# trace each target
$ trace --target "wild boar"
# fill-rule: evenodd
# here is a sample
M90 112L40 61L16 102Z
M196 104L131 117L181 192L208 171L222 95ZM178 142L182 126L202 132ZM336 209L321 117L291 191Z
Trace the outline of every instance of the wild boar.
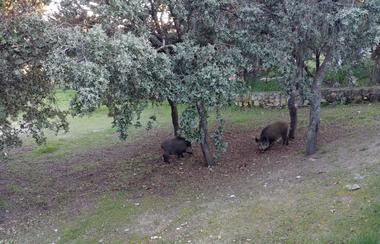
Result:
M186 140L185 138L177 136L177 137L170 139L166 140L161 144L161 148L164 150L163 158L165 163L170 163L169 159L171 154L172 155L177 155L179 159L180 157L184 157L184 153L192 154L192 151L191 142Z
M259 151L263 152L270 148L271 145L275 142L281 137L282 139L282 144L284 145L288 145L288 132L289 134L288 124L285 122L280 121L269 125L265 127L262 131L259 139L256 137L255 139L258 145Z

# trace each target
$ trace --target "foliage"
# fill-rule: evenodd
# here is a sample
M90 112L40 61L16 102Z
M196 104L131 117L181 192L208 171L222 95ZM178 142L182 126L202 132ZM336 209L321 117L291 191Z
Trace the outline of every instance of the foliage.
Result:
M243 85L241 81L228 78L236 71L237 62L240 58L239 50L229 48L221 49L214 45L200 46L190 42L183 42L177 46L176 52L174 59L176 80L181 84L178 96L177 102L191 105L184 113L182 117L182 131L188 137L201 142L200 133L201 128L195 129L194 120L202 114L196 113L196 107L200 105L205 106L208 110L215 108L217 111L225 105L233 103ZM218 128L212 136L218 152L214 157L218 158L220 153L225 150L225 146L222 135L223 125L221 115L218 111L218 118L219 124Z
M178 80L181 85L179 93L184 94L179 100L181 103L194 104L201 102L210 107L219 107L227 103L233 102L234 97L237 96L239 89L239 80L230 80L229 78L235 71L236 63L239 58L239 50L227 48L227 49L220 48L214 45L201 46L197 45L190 41L186 41L178 45L174 59L174 70Z
M362 57L366 53L361 50L367 47L371 47L376 41L377 29L372 27L376 26L375 23L379 21L379 7L378 0L374 0L356 5L348 4L344 1L271 1L260 4L253 4L243 12L247 20L247 25L250 29L248 33L259 41L261 36L266 37L260 45L264 50L269 49L274 55L266 60L270 64L274 64L279 63L275 66L288 66L283 68L286 80L283 81L291 86L297 72L297 59L301 59L297 55L302 56L302 62L315 59L315 52L322 53L326 53L329 46L333 49L333 54L336 60L344 60L345 64L351 64ZM307 88L311 85L311 80L306 77L300 81L304 82ZM263 25L258 19L264 20L267 24ZM249 15L254 17L248 18Z
M267 81L263 80L255 80L247 82L249 84L247 84L250 91L259 92L265 92L278 91L282 90L281 84L279 80L275 79L271 79Z
M0 23L0 74L1 78L0 83L0 151L8 147L16 146L21 143L19 136L22 133L31 134L39 144L45 141L43 129L48 128L57 132L61 129L67 130L68 125L65 119L65 113L60 111L55 105L55 99L51 92L54 90L54 83L49 80L42 66L45 61L48 54L55 43L52 26L43 21L39 17L27 15L29 16L18 16L6 18L4 17Z
M42 12L43 10L47 5L50 1L51 0L0 0L0 8L2 12L2 15L11 16L18 16L22 15L26 13L31 13Z
M138 116L149 100L161 101L165 98L188 106L181 121L183 134L199 141L201 125L194 131L194 121L207 117L207 110L220 107L233 101L238 93L240 81L228 79L236 72L241 57L240 50L229 44L225 33L231 32L228 25L229 13L222 9L228 5L229 1L206 1L202 2L176 1L155 1L143 2L138 0L125 2L114 1L92 5L87 1L78 1L61 3L62 11L59 20L65 20L69 23L74 23L73 16L85 16L85 9L78 7L84 4L94 12L97 17L98 27L91 26L88 32L76 30L67 32L69 37L63 41L60 49L51 57L50 74L57 80L62 80L78 92L72 107L79 113L92 112L98 106L103 103L109 107L110 113L114 118L114 124L124 139L127 135L127 129ZM194 110L200 106L205 107L204 114L200 115L198 110ZM90 25L80 25L85 31ZM220 129L215 138L221 138Z
M290 94L294 94L295 90L299 90L310 101L311 107L307 146L307 155L316 152L316 142L320 119L320 88L327 72L332 64L338 65L340 60L344 60L346 64L350 64L364 55L363 49L374 46L379 35L378 25L380 18L380 5L378 0L367 1L360 3L341 1L278 1L274 0L251 4L247 3L248 7L242 13L247 21L243 22L248 34L257 41L265 52L274 54L273 58L269 58L267 63L271 64L278 62L283 68L284 79L282 83L286 91ZM316 56L316 68L315 73L310 72L305 62ZM323 62L318 58L324 56ZM292 118L293 122L297 120Z
M182 117L182 130L184 134L198 141L202 138L208 138L207 123L208 111L215 109L217 112L223 106L232 102L240 91L242 84L239 79L229 78L243 69L248 70L261 66L265 69L274 67L279 75L285 77L279 84L290 94L297 88L317 104L319 91L318 85L323 78L330 63L339 64L333 60L352 60L363 55L361 49L372 46L377 40L378 29L372 27L379 21L379 7L378 0L367 1L360 3L348 4L344 1L282 1L278 0L264 1L226 0L186 1L159 0L105 1L74 0L61 2L60 12L54 17L57 25L44 31L54 33L56 39L50 43L51 36L44 37L40 30L34 32L45 39L39 43L49 42L45 51L38 59L44 64L43 73L47 68L50 78L77 92L71 104L74 114L82 115L94 112L102 104L106 105L120 136L125 139L130 126L141 126L139 119L142 111L150 101L160 102L167 98L176 103L184 103L187 107ZM315 56L325 56L323 62L314 73L307 70L305 63ZM220 125L214 136L215 144L222 148L222 120L219 113ZM54 44L56 48L52 54L48 49ZM208 141L201 141L202 148ZM197 128L195 121L199 123Z
M107 105L110 115L114 118L113 123L124 140L127 136L127 130L131 125L142 126L139 121L141 113L150 100L160 101L163 97L171 95L164 93L172 88L170 68L170 62L166 56L155 51L145 39L136 37L132 34L118 34L109 38L99 25L85 33L78 28L71 30L63 29L62 42L50 57L46 67L51 77L62 82L77 92L71 103L71 107L76 115L82 115L94 112L102 104Z
M346 65L332 70L326 74L325 83L328 86L335 85L333 84L337 82L340 86L368 86L372 85L370 82L370 78L371 70L373 66L373 62L367 58L361 61L354 65ZM351 75L358 79L355 84L351 84L350 80Z

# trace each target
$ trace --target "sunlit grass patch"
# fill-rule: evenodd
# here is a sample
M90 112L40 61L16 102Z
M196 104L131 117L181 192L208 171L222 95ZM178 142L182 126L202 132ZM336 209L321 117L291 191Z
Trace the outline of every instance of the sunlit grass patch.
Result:
M125 197L120 195L118 196L112 196L105 197L99 202L94 210L88 213L83 214L77 218L74 222L69 224L63 228L62 238L60 239L59 243L65 243L74 241L79 242L90 242L92 241L97 242L104 237L113 232L124 232L124 225L128 224L135 217L138 212L138 207L129 202L127 202Z

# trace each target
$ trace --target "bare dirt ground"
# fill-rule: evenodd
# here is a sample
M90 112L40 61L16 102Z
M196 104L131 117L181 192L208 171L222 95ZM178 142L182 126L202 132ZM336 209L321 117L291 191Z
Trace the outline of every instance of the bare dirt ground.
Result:
M98 197L105 194L126 193L130 202L138 202L146 196L159 199L169 199L172 205L158 210L152 207L143 212L124 228L131 234L121 237L123 230L104 238L105 242L115 240L143 240L150 242L156 239L166 241L185 241L190 240L203 243L259 240L273 242L282 242L280 238L287 238L284 233L277 234L274 227L282 223L271 224L262 219L270 207L277 208L272 215L266 216L270 219L281 212L276 204L283 202L283 210L297 208L304 196L298 192L316 187L317 195L311 195L307 202L313 201L336 186L343 190L347 175L356 173L364 176L369 168L379 177L380 127L354 129L346 127L330 125L321 128L319 140L320 148L319 153L312 157L307 158L303 155L305 131L300 130L296 139L290 142L290 146L282 146L279 142L265 153L258 153L254 140L259 131L236 128L229 128L225 136L229 144L228 150L217 167L210 169L204 167L200 149L195 147L194 156L187 156L183 159L174 159L172 164L164 164L161 159L160 142L170 134L166 131L159 131L147 138L131 143L125 143L110 147L66 157L60 160L45 158L22 170L25 164L10 161L0 164L0 196L7 199L7 204L0 211L0 236L5 236L4 240L16 240L16 243L22 243L35 234L34 230L45 231L49 222L41 223L41 216L49 216L49 220L70 209L70 216L80 215L84 211L94 208ZM260 206L254 214L246 209L251 205ZM352 201L350 195L342 194L341 198L346 202ZM251 214L255 220L244 219ZM265 239L269 236L275 236L275 239ZM337 177L338 173L343 174L342 178ZM186 208L190 213L183 213ZM40 240L44 240L43 234Z

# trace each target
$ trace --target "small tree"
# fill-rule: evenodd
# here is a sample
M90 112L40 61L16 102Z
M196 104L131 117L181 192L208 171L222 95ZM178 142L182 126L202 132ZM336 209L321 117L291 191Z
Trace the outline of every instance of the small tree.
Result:
M208 166L215 166L216 160L225 149L225 145L223 141L223 122L220 111L223 106L233 103L239 93L241 86L239 80L232 80L228 78L236 71L236 64L240 57L239 50L216 46L214 45L200 46L190 42L185 42L178 45L174 60L176 79L180 81L180 86L179 101L189 105L182 117L182 130L187 137L192 138L200 142L204 158ZM211 109L215 110L217 114L217 123L218 127L212 136L217 152L213 157L209 146L208 117ZM194 122L198 117L198 128L196 128Z
M170 54L175 44L182 41L183 31L179 25L173 9L178 5L171 1L157 0L110 1L96 3L85 0L74 0L61 3L60 11L54 17L58 23L63 23L73 26L80 26L85 29L92 29L96 24L101 25L103 29L109 37L119 33L129 33L149 39L151 46L159 52ZM177 104L169 97L165 97L171 108L171 113L174 135L177 136L179 129L179 118Z
M147 1L142 4L137 0L127 2L128 6L137 4L136 10L124 7L119 1L94 7L94 11L106 9L108 14L97 28L85 28L88 32L78 31L70 32L69 39L62 38L63 42L61 46L50 59L49 70L53 78L67 82L78 93L72 105L78 113L91 112L102 103L107 104L114 119L114 124L125 139L127 129L149 101L153 98L157 100L168 99L172 109L172 116L175 135L178 131L178 119L176 103L185 103L188 107L183 116L181 132L188 136L193 133L195 139L200 141L207 165L213 166L215 161L210 150L208 140L209 135L207 119L209 110L215 108L218 114L219 127L213 137L220 152L223 148L220 112L220 107L231 102L236 95L238 81L227 79L236 72L237 62L240 53L220 37L229 27L224 24L228 22L228 12L224 9L226 2L206 1L202 2L176 1ZM196 118L200 119L198 129L194 131L187 125ZM74 13L73 8L62 5L62 12ZM209 13L206 20L203 13ZM109 31L108 25L115 26Z
M311 107L308 132L307 137L306 154L310 155L315 153L317 149L317 135L319 127L320 119L321 85L328 70L330 65L333 64L334 57L341 57L348 61L357 57L360 53L361 49L370 47L374 45L373 41L377 31L373 29L374 23L378 22L380 6L378 0L355 4L344 1L305 3L305 6L299 6L303 9L311 11L306 15L312 17L309 19L310 29L305 28L303 37L311 43L308 46L320 51L324 56L324 60L316 71L312 79L309 98Z
M294 104L295 91L300 88L310 102L309 129L308 127L306 154L310 155L316 152L318 129L319 131L320 117L321 85L328 70L334 63L334 58L338 57L343 59L352 60L357 57L361 49L373 46L376 34L375 23L379 22L379 0L367 1L363 3L349 1L320 1L316 0L290 1L279 0L277 1L259 1L248 4L250 12L256 15L252 17L245 17L253 28L253 40L260 40L260 36L268 38L270 44L274 45L274 52L284 56L283 60L289 64L289 68L284 69L287 78L285 82L288 92L291 96L289 107L291 118L291 137L296 125L296 110ZM316 54L316 70L314 74L307 69L305 62L313 58L312 54Z

